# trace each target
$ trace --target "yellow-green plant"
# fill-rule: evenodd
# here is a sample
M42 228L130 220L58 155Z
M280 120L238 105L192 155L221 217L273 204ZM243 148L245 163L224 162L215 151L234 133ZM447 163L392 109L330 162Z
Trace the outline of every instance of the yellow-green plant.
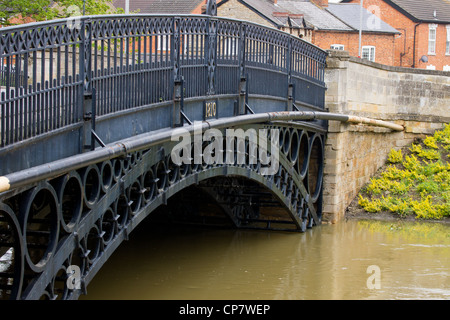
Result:
M360 196L358 203L361 206L368 212L370 212L374 213L379 212L382 210L381 201L378 199L370 200L366 198L365 198L360 195L359 198Z
M412 144L410 151L416 154L421 158L425 158L429 160L435 160L440 158L440 153L435 149L428 149L430 148L423 149L421 145Z
M402 216L412 214L417 218L440 219L450 215L450 162L444 159L450 158L450 123L433 135L424 139L422 143L413 144L409 147L410 155L403 155L401 150L391 150L388 157L388 167L377 176L372 178L359 196L358 204L368 212L388 211Z
M442 206L440 205L433 205L432 202L432 196L428 195L425 199L423 197L421 201L411 201L412 210L413 210L417 217L418 218L438 219L442 218L443 213Z
M400 214L401 215L405 215L410 213L410 205L409 203L410 199L405 199L407 200L396 198L390 198L389 201L389 206L388 210L389 210L394 213Z
M382 177L393 180L403 179L401 178L405 177L406 172L403 170L397 168L397 167L390 165L392 166L387 167L387 169L383 172L381 173Z
M402 163L403 167L406 169L412 170L415 171L422 166L419 160L413 155L410 156L405 156L405 160Z
M392 149L389 154L388 157L388 162L393 163L400 163L403 159L403 157L401 149L400 149L397 151L393 149Z
M423 143L428 147L434 149L438 149L438 148L435 137L434 136L430 136L425 139L424 139Z

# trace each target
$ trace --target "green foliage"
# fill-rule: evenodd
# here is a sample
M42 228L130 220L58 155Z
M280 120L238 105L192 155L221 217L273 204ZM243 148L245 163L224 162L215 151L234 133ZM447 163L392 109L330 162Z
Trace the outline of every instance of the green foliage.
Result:
M422 198L422 200L420 201L412 201L411 203L412 209L418 218L435 219L441 219L445 214L445 210L443 205L433 205L432 202L432 196L427 196L426 198Z
M405 200L400 198L388 196L389 197L384 197L371 199L365 198L359 194L359 199L358 204L362 207L368 212L374 213L384 211L390 211L398 214L404 216L412 213L410 205L408 200L411 199Z
M29 16L38 21L42 20L46 20L48 18L53 19L56 15L56 11L50 8L52 1L50 0L0 0L0 20L1 24L6 25L11 25L10 19L20 14L23 17Z
M364 208L367 212L373 212L371 213L380 212L382 208L381 203L382 202L378 199L376 199L370 200L359 195L359 199L358 204Z
M427 181L422 182L416 186L418 192L419 191L421 194L426 193L435 193L439 191L439 184L434 181L427 180Z
M83 12L83 0L8 0L0 0L0 23L7 26L13 23L9 20L15 16L20 15L23 17L29 16L37 21L50 20L57 18L64 18L74 16L81 16ZM85 0L85 15L116 14L125 13L122 8L116 8L112 5L112 1L104 0Z
M436 132L434 136L437 141L445 145L450 145L450 124L447 124L444 128L443 130L439 131Z
M408 170L415 171L420 165L420 161L413 155L409 156L405 156L405 160L402 163L403 167Z
M86 0L84 10L85 8L85 15L99 15L104 14L123 13L123 8L116 9L112 6L111 1L103 0ZM56 0L56 2L61 9L60 12L59 17L68 17L76 15L82 15L83 9L83 0Z
M410 152L416 153L419 157L424 158L431 160L435 160L440 158L440 155L437 149L437 146L436 148L428 149L429 148L423 149L421 145L419 145L413 144L410 149L412 151ZM433 147L434 145L429 142ZM433 140L434 142L436 141L434 140Z
M450 155L450 123L432 136L425 138L422 144L412 144L409 149L412 154L403 156L401 151L391 150L388 159L389 165L379 176L372 178L364 190L359 196L358 204L368 212L388 211L402 216L407 215L413 215L417 218L424 219L440 219L450 215L450 163L446 160Z
M396 151L393 149L392 149L389 154L388 157L388 162L389 162L393 164L401 162L403 159L403 157L401 149L397 151Z
M431 137L431 136L424 139L423 143L428 147L434 149L438 149L438 146L437 146L435 137Z

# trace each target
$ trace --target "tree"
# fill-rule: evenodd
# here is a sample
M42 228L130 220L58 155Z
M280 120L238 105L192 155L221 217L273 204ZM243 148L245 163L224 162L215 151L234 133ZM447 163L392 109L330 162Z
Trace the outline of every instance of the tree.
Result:
M38 21L45 20L49 18L54 19L56 11L49 9L52 2L51 0L0 0L0 23L3 25L8 25L15 24L10 21L13 17L20 15L23 17L30 16L34 19Z
M85 15L96 15L107 14L122 13L124 12L122 8L117 9L112 5L112 1L104 0L56 0L57 5L60 9L59 12L58 17L63 18L73 16L74 12L73 8L75 8L81 13L83 13L83 6L85 11Z
M17 16L25 17L29 16L38 21L51 20L57 18L64 18L76 15L77 14L81 15L83 11L83 4L84 6L86 15L94 15L105 14L122 13L124 12L122 8L117 9L112 5L112 1L104 0L54 0L0 0L0 24L5 25L16 24L10 19Z

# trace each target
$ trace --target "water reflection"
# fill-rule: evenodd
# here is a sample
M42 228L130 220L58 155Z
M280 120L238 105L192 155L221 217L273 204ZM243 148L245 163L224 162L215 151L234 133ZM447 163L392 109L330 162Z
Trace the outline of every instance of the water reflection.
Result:
M450 299L450 229L449 225L358 221L348 221L333 225L322 225L302 234L294 233L154 226L150 224L142 225L131 234L130 241L123 243L88 286L88 294L80 299L291 299ZM367 268L374 264L380 268L381 289L368 289L367 284Z

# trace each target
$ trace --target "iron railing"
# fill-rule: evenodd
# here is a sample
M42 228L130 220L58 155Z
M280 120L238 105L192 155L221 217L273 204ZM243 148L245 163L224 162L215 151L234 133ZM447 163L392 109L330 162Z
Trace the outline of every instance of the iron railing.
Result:
M278 30L247 22L206 15L110 15L106 16L87 16L4 28L0 28L0 60L4 65L2 76L9 80L1 83L0 107L0 148L14 143L83 121L85 100L94 90L95 115L100 116L138 107L174 100L174 84L181 81L183 98L230 94L239 95L239 82L246 78L248 94L286 97L290 85L297 91L295 100L324 109L324 76L326 52L307 42ZM22 76L21 80L13 75L11 69Z
M14 86L15 86L16 82L17 82L19 86L26 86L27 82L23 73L24 72L17 72L15 68L14 67L9 69L5 66L0 66L0 86L5 86L8 84Z

